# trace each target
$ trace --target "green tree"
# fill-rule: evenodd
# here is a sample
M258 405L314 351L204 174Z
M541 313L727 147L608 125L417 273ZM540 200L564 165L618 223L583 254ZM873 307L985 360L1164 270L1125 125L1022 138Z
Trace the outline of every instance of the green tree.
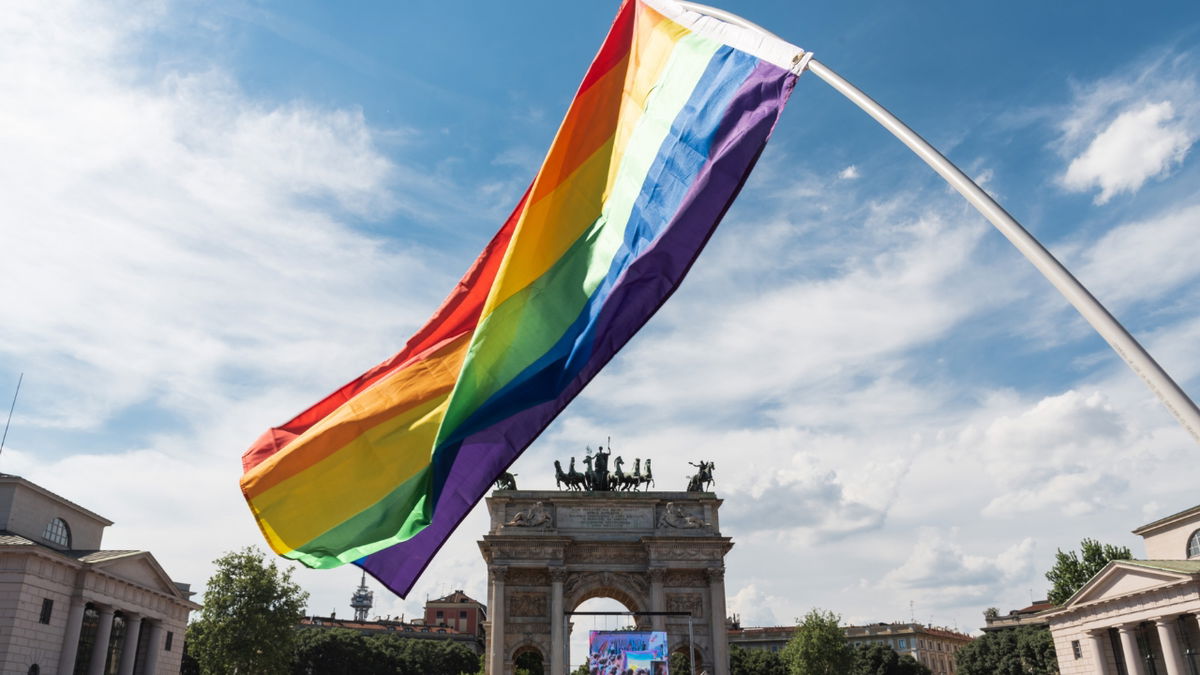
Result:
M692 675L690 659L686 651L678 651L671 654L669 660L669 672L673 675L677 674L686 675Z
M1018 628L989 632L959 649L955 656L959 675L1055 675L1059 672L1052 637L1047 627L1023 626Z
M1109 562L1113 560L1127 560L1133 557L1129 548L1102 544L1096 540L1086 538L1081 541L1082 556L1073 551L1065 554L1061 549L1057 549L1055 566L1044 576L1053 584L1048 596L1049 601L1059 605L1063 604Z
M932 672L909 655L900 655L887 645L880 643L867 643L854 648L853 675L928 675Z
M261 551L251 546L240 551L228 553L215 561L217 571L208 581L201 608L190 632L187 647L203 675L280 675L289 673L294 655L296 627L303 614L308 595L292 579L292 569L279 569L274 560L267 564Z
M539 652L527 651L519 655L514 661L514 668L516 675L544 675L544 670L542 658Z
M403 675L427 675L432 672L447 675L468 675L479 672L481 666L480 657L464 645L446 640L408 639L391 634L380 634L367 637L368 646L384 662L388 674Z
M840 624L840 617L832 612L813 609L800 621L793 636L779 654L792 675L843 675L850 672L854 658L853 649L846 643Z
M359 632L342 628L310 628L297 630L295 658L292 670L294 675L364 675L387 672L384 659L369 646L367 638Z
M788 675L787 667L777 653L759 649L744 649L737 645L733 645L730 649L730 669L731 675Z

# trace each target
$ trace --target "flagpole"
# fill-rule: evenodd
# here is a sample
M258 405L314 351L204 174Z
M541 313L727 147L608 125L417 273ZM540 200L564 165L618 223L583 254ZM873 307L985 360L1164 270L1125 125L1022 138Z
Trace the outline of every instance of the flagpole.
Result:
M953 187L1012 243L1077 310L1157 396L1196 441L1200 443L1200 409L1137 341L1087 289L1033 236L971 179L930 144L872 98L817 60L809 58L806 68L849 99L899 139ZM691 2L681 2L685 7L730 23L773 35L761 27L725 11Z

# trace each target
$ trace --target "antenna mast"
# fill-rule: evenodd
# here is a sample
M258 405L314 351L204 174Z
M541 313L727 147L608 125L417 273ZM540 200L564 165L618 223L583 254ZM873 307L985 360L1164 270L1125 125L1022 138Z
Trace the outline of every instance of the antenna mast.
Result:
M3 434L0 438L0 452L2 452L9 428L15 405L22 381L23 381L23 371L19 376L18 382L15 390L13 399L4 430Z

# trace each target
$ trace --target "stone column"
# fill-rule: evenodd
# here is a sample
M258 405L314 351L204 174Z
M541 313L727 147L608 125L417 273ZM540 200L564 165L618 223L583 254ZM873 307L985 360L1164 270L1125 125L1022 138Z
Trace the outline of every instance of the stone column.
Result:
M726 617L725 589L724 584L724 568L711 568L706 570L709 582L711 615L710 620L711 624L712 656L714 664L714 675L729 675L728 634L725 621Z
M1164 658L1164 664L1168 675L1186 675L1186 670L1182 659L1182 655L1175 631L1175 626L1177 622L1175 617L1165 617L1154 620Z
M1126 668L1128 675L1146 675L1142 656L1139 649L1136 636L1137 624L1126 624L1118 627Z
M74 670L83 618L85 610L85 600L80 596L72 596L68 614L58 668L58 675L71 675Z
M142 619L138 614L125 613L126 630L121 653L118 675L132 675L136 657L138 639Z
M1105 631L1101 630L1087 632L1084 637L1087 645L1087 651L1092 662L1092 672L1096 675L1108 675L1108 671L1103 646L1103 638Z
M661 612L666 611L665 606L665 599L664 582L666 570L662 568L649 568L648 573L650 581L650 610L656 612ZM661 615L656 615L652 617L652 628L656 631L666 631L666 617Z
M551 615L550 619L551 635L550 656L549 654L550 675L567 675L566 671L567 667L565 655L566 647L566 638L564 634L565 617L564 612L563 586L568 572L563 567L551 567L549 571L551 580Z
M148 621L149 630L147 642L147 659L141 672L147 675L157 675L157 663L159 654L162 649L161 641L162 637L162 627L160 621Z
M98 606L99 620L92 649L88 671L88 675L104 675L114 613L114 608L110 606Z
M488 675L505 675L505 644L504 627L505 623L504 590L504 583L507 567L494 565L489 567L491 579L491 592L489 612L490 617L488 641L489 663Z

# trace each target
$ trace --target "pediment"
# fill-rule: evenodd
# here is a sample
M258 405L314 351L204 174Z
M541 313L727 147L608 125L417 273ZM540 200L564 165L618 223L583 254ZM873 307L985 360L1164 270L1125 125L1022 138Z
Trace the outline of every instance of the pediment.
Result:
M157 563L149 552L141 551L122 557L95 563L94 567L102 570L107 574L120 578L142 587L177 597L181 595L180 591Z
M1167 570L1149 569L1128 564L1124 564L1120 561L1113 561L1087 583L1065 604L1069 607L1119 598L1135 594L1149 592L1155 589L1191 579L1192 575Z

